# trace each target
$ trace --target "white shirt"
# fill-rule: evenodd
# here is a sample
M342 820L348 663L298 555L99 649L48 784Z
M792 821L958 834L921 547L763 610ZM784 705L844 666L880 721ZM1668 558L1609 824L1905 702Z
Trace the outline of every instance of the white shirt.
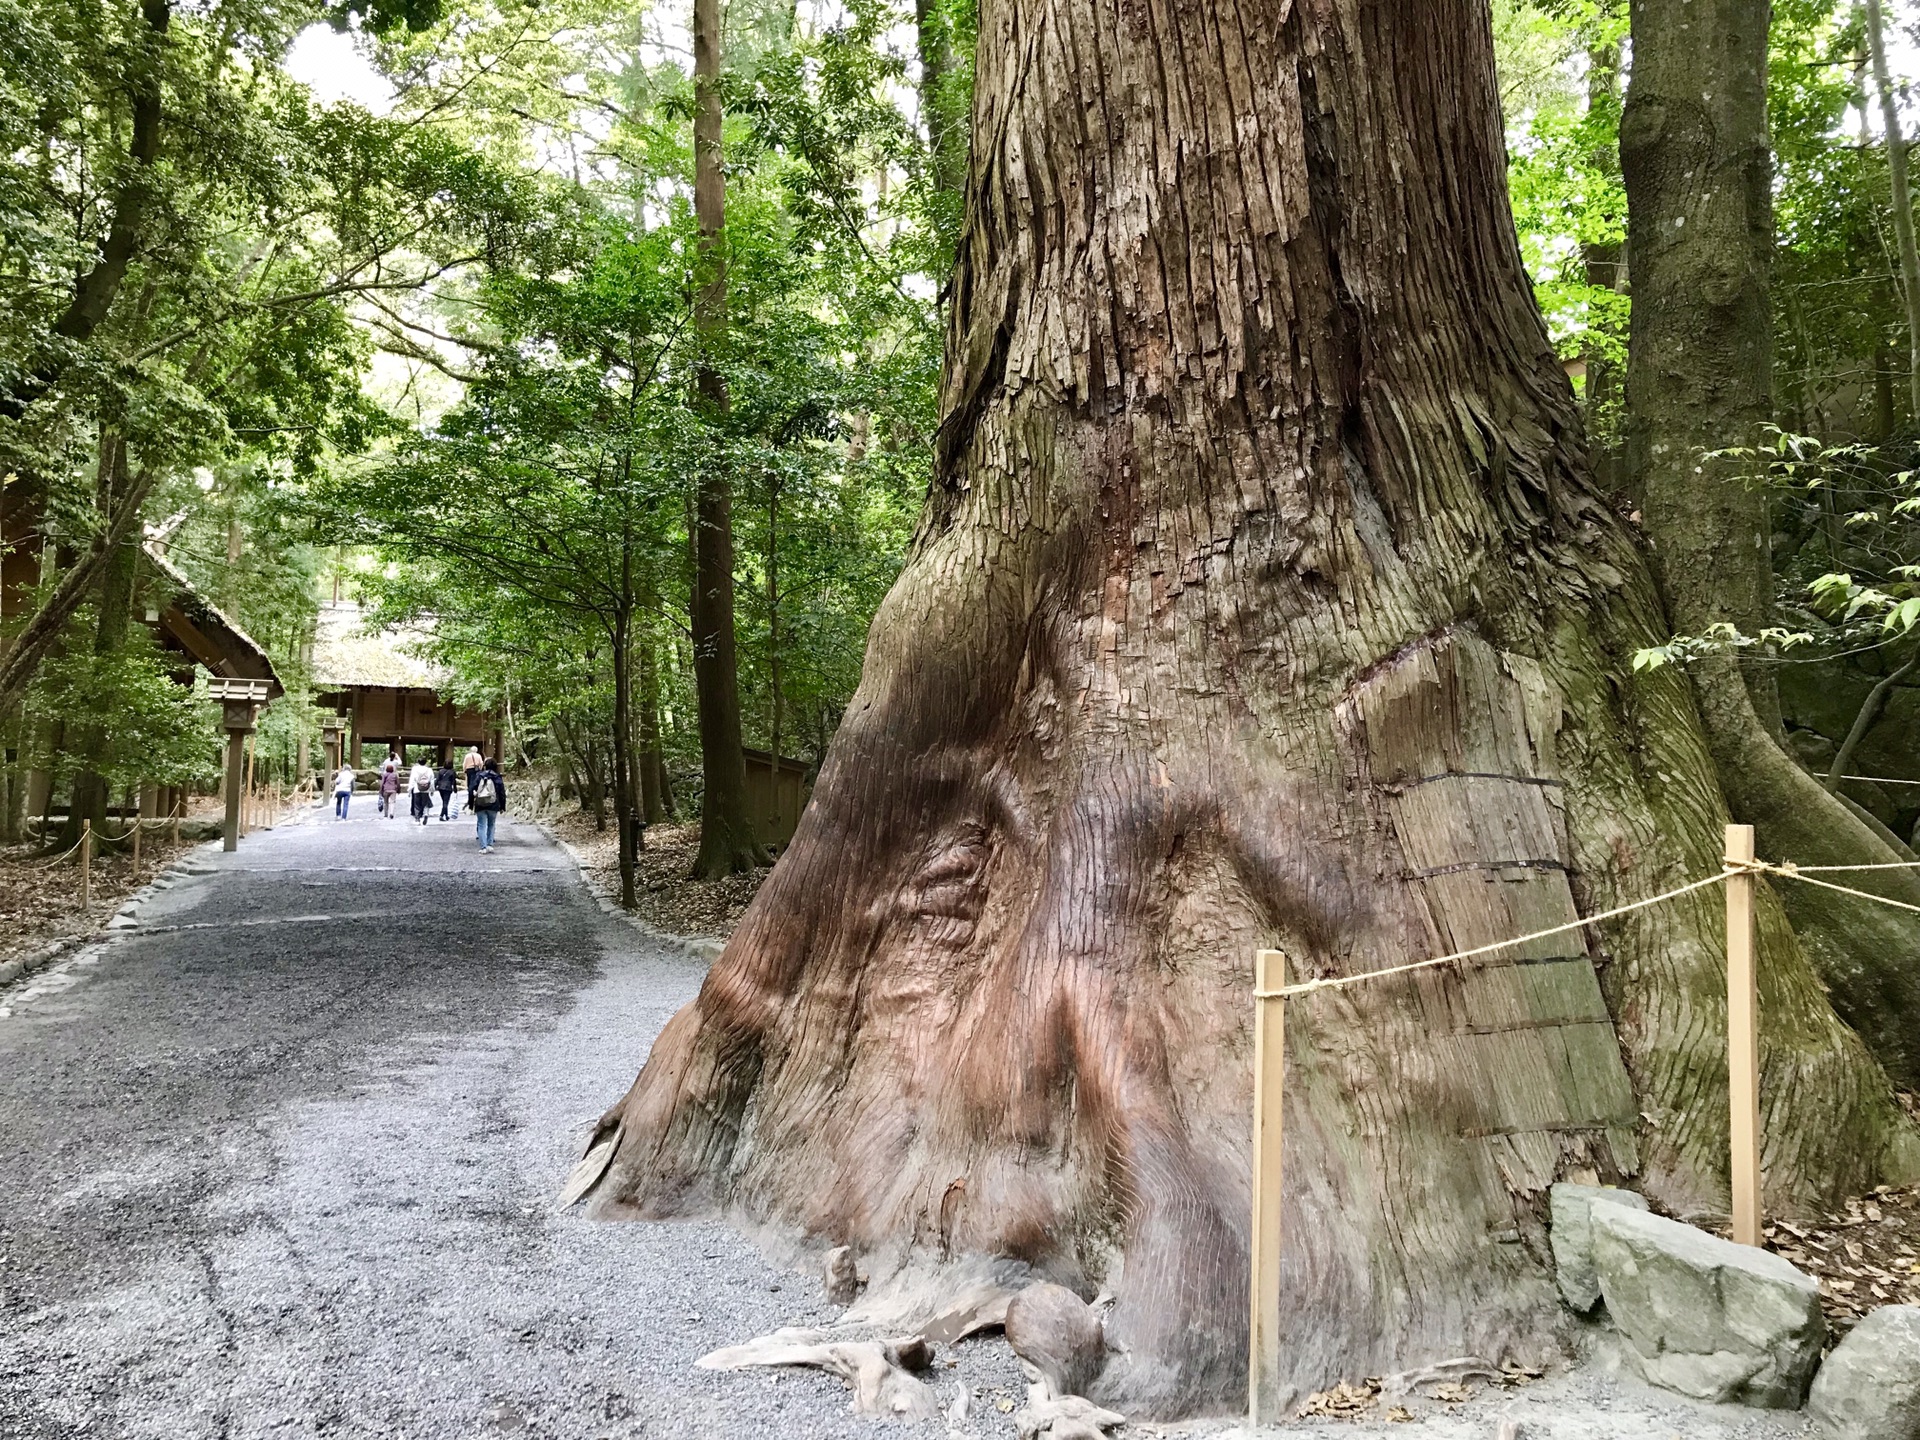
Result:
M434 770L423 762L416 762L411 770L409 778L410 788L416 791L432 789L434 778Z
M335 794L352 792L355 780L355 772L349 767L342 767L335 778L334 789Z

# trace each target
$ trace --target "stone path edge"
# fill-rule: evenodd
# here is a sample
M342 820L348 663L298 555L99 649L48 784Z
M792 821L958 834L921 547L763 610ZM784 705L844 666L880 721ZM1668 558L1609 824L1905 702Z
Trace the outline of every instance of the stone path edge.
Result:
M0 963L0 996L63 957L74 957L88 950L111 942L137 925L137 911L159 892L170 888L187 874L212 873L197 858L198 851L218 848L220 841L212 840L195 846L160 869L143 885L131 893L97 930L88 935L64 937L24 956Z

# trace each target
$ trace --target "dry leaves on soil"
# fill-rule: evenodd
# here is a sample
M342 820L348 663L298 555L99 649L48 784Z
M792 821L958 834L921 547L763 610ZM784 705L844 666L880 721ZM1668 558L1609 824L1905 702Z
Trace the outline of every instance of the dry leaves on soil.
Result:
M718 881L697 881L689 878L699 839L698 824L650 826L645 833L645 848L638 857L636 917L652 927L672 934L728 937L769 871L764 869ZM581 858L590 886L605 898L617 900L619 893L617 835L611 825L604 831L596 830L590 816L576 809L548 821L550 826Z
M130 854L104 844L91 856L88 906L83 910L80 901L81 884L77 854L55 859L56 853L31 845L0 848L0 963L42 950L56 940L84 939L98 933L124 900L179 852L167 844L164 832L148 831L142 838L142 868L138 879L134 876Z
M1825 1316L1836 1333L1845 1333L1868 1311L1886 1304L1920 1304L1920 1186L1899 1189L1883 1186L1868 1195L1849 1199L1838 1211L1823 1220L1797 1221L1780 1220L1763 1228L1766 1247L1819 1279Z

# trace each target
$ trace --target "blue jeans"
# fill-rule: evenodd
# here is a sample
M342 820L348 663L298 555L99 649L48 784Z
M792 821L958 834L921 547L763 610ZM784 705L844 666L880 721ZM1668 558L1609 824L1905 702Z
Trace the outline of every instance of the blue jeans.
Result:
M496 825L497 811L492 809L474 810L478 844L482 850L493 847Z
M343 819L347 818L351 792L336 792L335 796L337 817Z

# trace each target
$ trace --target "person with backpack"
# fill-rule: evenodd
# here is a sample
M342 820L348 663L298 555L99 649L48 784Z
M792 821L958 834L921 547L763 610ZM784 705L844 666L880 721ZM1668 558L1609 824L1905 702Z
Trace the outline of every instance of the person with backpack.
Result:
M412 819L423 826L427 823L430 815L435 777L434 770L421 759L412 766L409 776L409 787Z
M452 818L449 809L452 797L457 787L458 781L450 759L443 759L435 777L435 788L439 794L441 809L439 819L444 822Z
M488 757L482 767L469 771L468 807L475 814L478 845L481 854L493 851L497 816L507 803L504 781L499 771L497 758Z
M336 817L341 820L347 820L351 796L355 781L355 773L350 765L342 764L334 780L333 790L335 801Z

